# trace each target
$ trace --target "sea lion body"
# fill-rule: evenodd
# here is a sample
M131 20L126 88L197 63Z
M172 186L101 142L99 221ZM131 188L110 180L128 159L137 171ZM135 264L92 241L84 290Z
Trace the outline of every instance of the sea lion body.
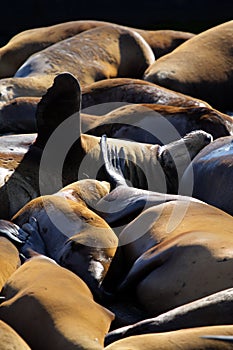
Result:
M89 289L85 283L77 276L70 271L58 265L50 259L39 256L31 259L23 264L11 277L7 282L4 289L4 295L7 300L0 305L0 314L1 320L10 324L26 341L32 349L52 349L56 343L56 349L102 349L104 338L109 328L114 315L95 302ZM15 315L20 315L20 317L15 317Z
M162 145L173 141L184 136L188 133L195 130L203 130L211 134L214 139L223 136L228 136L232 134L233 124L232 117L213 109L205 107L180 107L152 104L128 104L112 111L100 117L91 115L81 114L82 127L82 131L92 135L99 136L106 134L108 137L126 139L134 141Z
M21 248L21 252L28 258L28 248L50 257L63 266L68 268L83 278L93 292L103 280L106 274L116 250L118 242L117 238L112 230L106 222L87 207L87 203L94 206L94 202L97 201L109 192L110 187L108 183L85 179L69 185L58 192L52 195L38 197L29 202L24 206L13 216L12 221L24 229L24 225L30 222L31 217L35 220L37 225L28 229L29 237L26 237L24 246Z
M93 83L82 88L82 111L85 113L97 115L102 115L109 112L114 109L128 103L149 103L185 107L210 107L210 105L204 101L196 99L184 94L163 87L141 79L134 79L126 77L127 78L120 78L104 79Z
M207 147L205 151L202 152L194 158L192 165L187 168L182 179L183 187L182 193L186 193L186 188L190 174L190 172L193 172L194 179L193 190L193 197L198 198L214 206L215 206L233 216L233 210L231 197L232 189L232 143L233 139L231 135L226 137L222 137L214 141L212 145Z
M3 78L13 76L17 70L26 60L31 55L46 48L47 47L87 30L102 26L116 24L104 21L86 20L80 20L76 21L72 21L56 24L51 26L31 29L23 31L12 37L6 45L0 48L0 77ZM126 27L124 27L137 32L145 39L152 49L156 57L157 58L171 51L183 42L194 36L195 34L186 32L171 30L148 30Z
M233 20L231 20L211 28L198 34L193 38L182 44L169 54L160 58L147 69L144 75L144 79L179 92L198 98L205 100L213 106L221 111L231 111L233 108L231 93L233 85L232 74L232 64L233 66L232 49Z
M233 289L229 288L194 301L175 308L156 317L143 320L134 324L113 330L106 335L105 340L105 346L117 340L125 338L134 335L153 333L158 333L172 331L182 329L198 327L209 326L227 325L232 324L233 291Z
M203 203L188 202L188 205L183 202L176 201L162 204L148 209L124 229L119 238L124 250L124 254L130 267L128 274L119 288L123 291L128 286L136 284L138 300L151 315L155 316L179 306L224 289L231 287L232 242L232 217L221 210Z
M162 333L141 335L129 337L115 342L104 348L107 350L120 350L131 349L138 350L142 349L149 350L153 349L156 350L165 350L171 348L175 350L207 350L211 349L220 350L229 350L232 348L232 344L230 342L218 340L218 336L227 336L225 337L232 336L233 326L229 325L230 326L211 326L186 329ZM215 339L211 339L211 336L215 337Z
M16 350L14 349L21 350L29 350L31 349L22 338L21 336L14 331L14 329L4 322L2 321L0 321L0 349L3 350Z

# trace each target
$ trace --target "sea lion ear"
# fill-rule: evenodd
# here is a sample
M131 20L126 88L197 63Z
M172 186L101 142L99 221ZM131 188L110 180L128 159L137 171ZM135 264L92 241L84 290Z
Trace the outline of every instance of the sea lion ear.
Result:
M50 136L54 131L61 123L72 115L76 113L79 127L80 127L80 115L79 115L81 107L81 90L80 85L78 81L72 74L66 72L57 75L54 80L53 84L42 97L40 101L37 106L36 114L36 118L38 134L36 141L36 146L43 148Z

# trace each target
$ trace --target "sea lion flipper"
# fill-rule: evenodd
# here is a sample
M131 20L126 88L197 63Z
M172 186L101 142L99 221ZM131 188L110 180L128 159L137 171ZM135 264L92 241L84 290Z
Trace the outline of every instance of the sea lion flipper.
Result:
M123 175L122 168L121 168L123 164L119 156L118 151L116 147L113 147L107 143L107 137L108 136L104 135L101 138L100 143L100 147L102 155L104 162L106 172L113 187L117 187L123 185L123 186L127 186L126 180L125 179ZM124 151L122 150L119 152L121 153Z
M38 136L36 140L36 145L43 148L51 135L58 126L65 120L76 113L77 115L77 126L79 129L79 135L81 134L80 117L79 113L81 108L81 90L80 85L77 79L71 74L66 72L57 75L54 79L53 85L48 89L45 95L43 95L40 101L37 106L36 115L37 128L38 132Z
M233 336L229 335L204 335L199 338L208 339L221 341L230 342L228 343L233 343Z
M17 246L24 244L24 240L22 236L20 234L20 229L17 225L10 221L1 219L3 220L0 220L0 236L3 236L7 238L14 244Z

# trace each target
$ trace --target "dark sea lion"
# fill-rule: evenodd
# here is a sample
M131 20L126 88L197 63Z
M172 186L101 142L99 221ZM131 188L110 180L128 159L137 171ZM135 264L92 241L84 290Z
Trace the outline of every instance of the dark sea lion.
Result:
M98 350L103 349L104 338L114 317L112 313L93 300L93 297L87 285L77 276L67 269L61 267L49 258L38 256L27 261L10 277L5 285L3 295L7 298L0 306L0 319L12 326L34 350L50 350L55 347L58 350L64 350L87 349Z
M36 113L38 134L34 143L21 150L20 156L14 156L14 148L11 153L3 144L1 153L2 161L0 169L2 173L0 195L2 199L1 217L7 219L16 213L25 203L41 194L50 194L75 181L89 177L93 179L106 180L106 174L101 169L103 162L101 158L100 138L91 135L81 134L80 110L81 98L80 86L76 78L67 72L59 75L54 79L54 83L38 104ZM135 187L154 190L159 188L166 192L166 185L170 183L169 191L175 191L177 187L176 181L169 177L176 171L180 173L186 168L192 158L205 146L212 140L210 135L201 130L187 135L185 138L163 146L112 139L108 140L110 147L117 150L124 148L125 160L125 177L131 181Z
M205 100L214 107L222 111L233 111L232 94L233 83L232 68L233 64L232 47L233 21L231 20L213 27L205 31L198 34L186 42L182 44L170 53L160 58L147 69L144 75L144 79L173 90L178 91L191 96Z
M45 27L36 28L23 31L12 37L6 45L0 48L0 78L3 78L13 76L20 66L25 62L28 57L37 52L42 50L51 45L87 30L106 25L117 25L117 24L104 21L90 20L79 20L77 21L73 21L61 23ZM157 58L171 51L183 42L196 35L192 33L174 30L148 30L126 27L127 28L137 32L145 39L152 49L156 57Z
M183 202L176 201L166 203L147 209L124 229L119 238L119 243L124 251L126 270L128 263L129 272L119 287L122 292L131 286L136 286L136 295L141 304L152 316L156 316L173 308L198 299L227 288L231 288L232 282L231 266L233 261L231 245L233 244L232 231L232 217L224 212L212 206L202 203L189 202L188 206Z
M154 334L154 333L129 337L124 339L119 340L105 347L106 350L124 350L128 349L141 350L142 348L146 350L165 350L169 349L178 350L207 350L211 349L218 350L228 350L232 349L232 344L229 342L220 339L223 337L231 337L233 332L233 325L228 325L226 326L212 326L200 327L188 329L182 329L175 331ZM210 336L205 336L208 334Z
M14 329L4 322L0 320L0 338L1 350L16 350L14 349L21 350L29 350L32 348L29 348L29 347L19 334L16 333Z
M216 140L198 155L193 160L192 164L187 168L181 181L182 183L182 193L186 193L186 188L190 174L193 173L193 197L198 198L216 207L221 209L231 215L233 215L232 195L232 180L233 172L232 174L233 164L232 158L233 144L233 136L225 136L227 137L222 137Z
M144 320L137 323L113 330L106 335L105 340L105 346L117 340L134 335L153 333L158 333L171 331L188 328L218 325L228 325L232 324L233 293L233 289L229 288L199 299L171 310L156 317Z
M35 115L37 106L40 100L40 97L18 97L0 106L0 133L4 134L9 133L13 134L24 133L32 133L37 132L36 119Z
M120 78L104 79L86 86L82 90L82 108L83 112L91 114L100 115L104 114L126 103L148 103L186 107L211 107L206 102L193 98L189 96L140 79L133 79L126 77L128 78Z

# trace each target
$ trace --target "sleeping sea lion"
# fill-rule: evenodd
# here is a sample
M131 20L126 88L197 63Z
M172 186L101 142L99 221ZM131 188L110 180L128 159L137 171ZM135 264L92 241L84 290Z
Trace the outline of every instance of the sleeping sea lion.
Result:
M114 317L112 313L93 300L93 297L87 285L76 275L70 271L58 265L51 259L41 256L36 256L27 261L10 277L5 285L3 295L7 298L0 306L0 316L1 320L9 324L19 333L32 349L37 350L41 349L50 350L55 347L58 350L64 350L87 349L98 350L103 349L104 338Z
M120 243L124 252L126 270L128 265L129 272L119 287L120 292L136 285L136 295L141 304L151 315L155 316L184 304L232 286L232 247L233 242L232 229L232 217L224 212L212 206L202 203L189 202L188 206L181 202L177 201L166 203L147 209L126 227L122 232L119 238Z
M63 266L71 270L77 274L84 280L95 295L98 294L98 288L101 284L108 270L117 247L118 240L113 231L105 221L88 208L88 204L94 206L97 201L108 193L110 189L110 185L106 182L102 182L95 180L88 179L78 181L69 185L52 195L37 197L26 204L12 217L12 221L24 230L26 230L26 236L23 245L20 250L26 258L30 258L30 249L50 257ZM28 225L31 219L36 220L35 224L31 221L31 227Z
M233 126L233 121L231 117L214 109L206 107L181 107L152 104L128 104L118 108L100 117L81 113L82 131L91 135L100 136L104 134L109 137L126 139L139 142L149 143L162 145L173 141L184 136L188 133L195 130L203 130L212 135L214 139L224 136L228 136L232 134Z
M105 338L105 346L117 340L125 338L134 335L153 333L158 333L171 331L188 328L218 325L228 325L232 324L233 293L233 289L229 288L183 305L173 309L156 317L147 319L121 328L115 329L108 333Z
M232 48L233 20L231 20L213 27L198 34L178 47L170 53L156 60L145 72L144 79L173 90L178 91L191 96L205 100L215 108L221 111L233 111L232 94L233 82L232 69L233 63Z
M42 50L51 45L87 30L102 26L117 24L104 21L90 20L79 20L77 21L71 21L57 24L50 26L30 29L19 33L10 39L6 45L0 48L0 78L3 78L13 76L20 66L25 62L28 57L37 52ZM192 33L174 30L146 30L121 26L125 28L130 29L137 32L145 39L152 49L156 57L157 58L171 51L183 42L196 35Z
M107 350L122 350L131 349L138 350L142 349L149 350L165 350L169 349L178 350L207 350L211 349L218 350L228 350L232 349L232 344L224 340L228 337L232 336L233 330L232 324L227 326L212 326L200 327L188 329L183 329L175 331L153 334L154 333L149 334L134 336L119 340L104 348ZM222 339L222 335L224 339Z
M185 107L212 107L204 101L190 97L190 96L174 91L144 80L126 77L127 78L120 78L104 79L85 86L82 90L82 111L86 113L97 115L102 115L110 111L127 103L149 103Z

